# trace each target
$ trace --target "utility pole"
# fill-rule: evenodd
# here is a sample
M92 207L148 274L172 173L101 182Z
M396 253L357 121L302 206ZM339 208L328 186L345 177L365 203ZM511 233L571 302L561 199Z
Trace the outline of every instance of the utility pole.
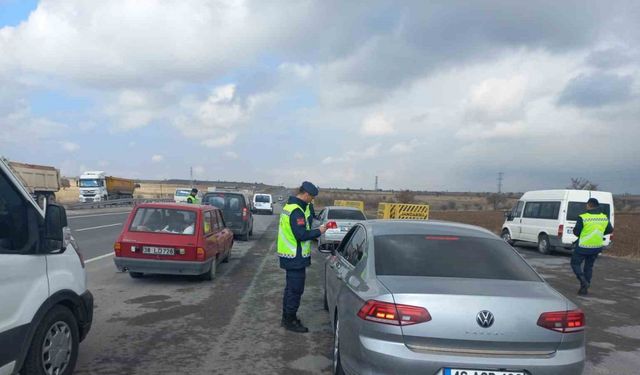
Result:
M498 175L498 194L501 194L502 192L503 178L504 174L503 172L499 172Z
M193 190L194 185L193 174L193 167L190 167L190 175L191 187Z
M379 180L377 174L375 177L375 191L378 191L379 185Z

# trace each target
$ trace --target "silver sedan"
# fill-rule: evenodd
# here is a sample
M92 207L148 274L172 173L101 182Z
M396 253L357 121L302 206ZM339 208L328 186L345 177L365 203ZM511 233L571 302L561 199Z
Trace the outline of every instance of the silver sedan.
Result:
M337 247L352 226L362 221L367 220L363 212L356 208L341 206L327 206L317 216L317 220L313 225L318 227L322 224L326 224L331 221L336 222L336 228L328 229L322 236L318 238L318 247L330 249Z
M336 251L321 250L330 254L325 265L325 308L329 311L334 333L333 374L507 375L578 375L582 373L585 359L585 316L577 306L546 283L515 250L498 237L482 228L459 224L433 221L422 222L373 220L354 225Z

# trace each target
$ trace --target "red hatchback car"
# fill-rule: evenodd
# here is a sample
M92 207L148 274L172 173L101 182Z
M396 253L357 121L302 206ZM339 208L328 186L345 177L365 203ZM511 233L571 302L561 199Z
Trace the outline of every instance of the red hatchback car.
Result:
M211 280L216 276L217 265L221 262L228 262L233 244L233 232L226 227L221 211L213 206L166 203L149 203L136 206L129 216L114 246L115 254L114 263L120 271L128 271L132 278L138 278L145 274L199 275L206 280Z

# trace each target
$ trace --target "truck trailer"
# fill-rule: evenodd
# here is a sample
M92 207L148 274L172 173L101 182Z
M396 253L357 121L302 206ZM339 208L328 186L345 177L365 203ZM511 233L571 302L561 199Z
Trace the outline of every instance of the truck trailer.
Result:
M79 202L97 202L118 199L132 199L136 185L134 180L110 176L106 176L105 171L87 171L82 174L78 181L78 186L80 191Z
M45 197L49 201L54 201L56 192L60 191L60 171L54 167L48 166L29 164L10 161L7 163L17 177L21 179L23 184L40 205Z

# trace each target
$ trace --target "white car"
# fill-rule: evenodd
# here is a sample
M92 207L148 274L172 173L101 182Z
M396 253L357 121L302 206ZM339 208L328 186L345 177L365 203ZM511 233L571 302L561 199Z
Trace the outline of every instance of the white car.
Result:
M503 225L501 236L504 240L512 244L517 241L537 243L539 253L548 254L555 250L564 250L571 251L577 238L573 233L573 229L580 214L586 212L586 203L589 198L595 198L599 200L601 210L608 216L612 226L614 226L614 212L613 197L610 192L579 190L545 190L526 192L511 211L506 214L506 219ZM611 242L611 235L605 235L605 246L609 246Z
M271 216L273 213L273 200L272 195L268 194L259 193L254 195L253 200L253 205L255 212L259 213L260 212L268 212Z
M185 203L187 202L187 198L191 193L192 188L177 188L174 195L174 202L179 203Z
M4 161L0 160L0 375L19 374L25 375L44 374L70 374L73 370L78 357L79 343L85 338L91 327L93 315L93 295L87 290L84 263L74 239L69 234L65 209L55 204L45 205L46 209L41 209L10 170Z

